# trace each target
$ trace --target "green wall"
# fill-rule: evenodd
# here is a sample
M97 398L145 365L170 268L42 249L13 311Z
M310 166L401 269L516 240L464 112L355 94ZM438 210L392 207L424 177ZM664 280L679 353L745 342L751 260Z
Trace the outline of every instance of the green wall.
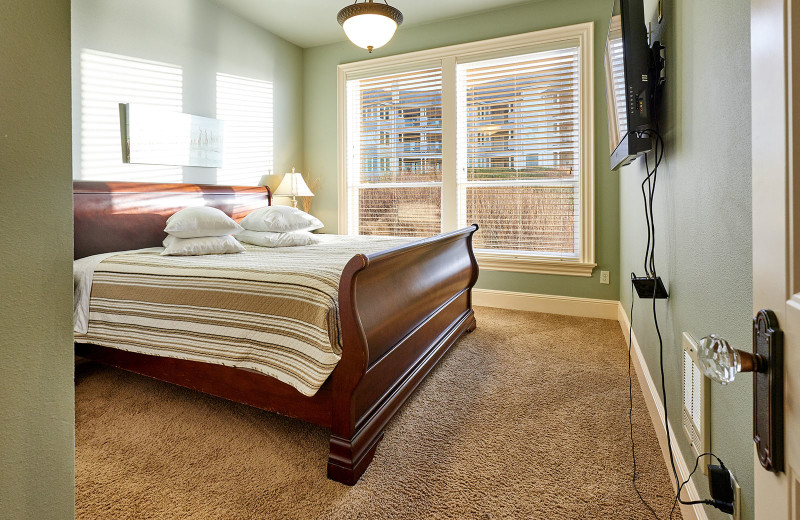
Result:
M670 301L657 303L659 324L664 335L665 365L670 420L684 456L692 454L681 428L681 333L687 331L697 339L715 331L735 346L749 351L751 342L752 296L751 235L751 158L749 0L666 0L665 5L667 68L667 84L662 131L668 148L659 174L655 210L657 240L656 259L658 273L669 284ZM752 376L743 373L729 386L712 385L711 449L732 469L744 492L743 519L753 518L753 461L751 403ZM641 160L619 172L622 273L641 273L647 231L643 222L640 184L644 176ZM658 342L648 301L635 300L634 330L654 380L659 383ZM629 284L622 284L619 297L627 310L631 300ZM706 477L700 476L694 480L702 495L707 495ZM710 518L729 518L709 508Z
M335 232L337 228L337 68L338 64L492 38L591 21L595 22L595 89L596 261L598 265L592 278L482 271L478 283L479 288L617 300L619 292L619 189L616 173L609 172L608 141L603 64L603 55L612 3L608 1L587 0L532 1L511 7L399 30L391 42L371 55L348 42L304 49L305 74L304 111L305 174L322 179L314 201L313 212L325 223L327 232ZM611 274L611 285L599 284L600 270L608 270Z
M3 230L3 246L0 255L0 280L3 297L0 301L2 340L0 354L0 517L7 519L68 519L74 515L74 402L71 310L72 306L72 260L71 133L70 110L70 0L27 0L0 3L0 34L4 35L0 53L0 157L3 185L0 195L0 226Z

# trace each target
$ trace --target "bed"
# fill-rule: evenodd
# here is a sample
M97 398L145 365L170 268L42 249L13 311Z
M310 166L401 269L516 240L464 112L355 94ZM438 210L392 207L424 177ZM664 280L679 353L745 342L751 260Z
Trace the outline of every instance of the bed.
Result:
M141 353L76 341L76 354L85 358L248 405L315 423L331 430L327 477L350 486L355 484L371 462L386 425L440 359L462 334L472 331L476 324L471 301L471 290L477 280L478 268L472 249L472 237L478 226L474 226L366 254L356 254L344 264L338 286L341 358L313 395L304 395L297 387L253 369ZM238 221L253 209L272 203L268 188L185 184L169 184L75 181L73 186L75 259L111 252L156 247L162 243L166 218L181 208L200 204L219 208Z

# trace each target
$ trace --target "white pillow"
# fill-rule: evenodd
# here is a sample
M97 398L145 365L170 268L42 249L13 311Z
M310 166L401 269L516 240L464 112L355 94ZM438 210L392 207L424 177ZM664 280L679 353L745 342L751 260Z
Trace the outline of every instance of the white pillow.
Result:
M267 247L279 247L302 246L319 243L319 239L311 233L302 231L298 232L281 233L244 230L236 235L236 239L242 242L255 245Z
M248 214L241 222L243 228L254 231L284 233L298 231L312 231L323 227L323 223L311 215L295 208L287 206L270 206L257 209Z
M171 235L180 238L214 237L235 234L243 229L240 225L222 211L216 208L203 206L183 208L167 219L167 225L164 231Z
M244 252L245 248L231 235L215 237L180 238L170 235L163 242L165 249L160 255L196 256L199 255L237 253Z

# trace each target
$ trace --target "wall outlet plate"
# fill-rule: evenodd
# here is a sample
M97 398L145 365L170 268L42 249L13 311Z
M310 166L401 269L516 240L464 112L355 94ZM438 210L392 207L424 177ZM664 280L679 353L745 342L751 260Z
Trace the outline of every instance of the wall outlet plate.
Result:
M603 284L610 284L610 272L608 271L601 271L600 276L600 283Z

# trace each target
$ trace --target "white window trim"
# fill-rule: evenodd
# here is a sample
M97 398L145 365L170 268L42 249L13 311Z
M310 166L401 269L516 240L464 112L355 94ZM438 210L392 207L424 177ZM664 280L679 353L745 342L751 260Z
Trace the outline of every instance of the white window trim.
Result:
M446 101L452 97L447 93L455 91L455 63L472 61L503 55L543 51L561 47L569 43L578 43L580 50L580 91L581 211L581 228L580 255L575 259L550 258L523 254L486 251L475 251L480 268L488 270L590 277L595 266L595 223L594 180L595 176L594 113L594 57L593 21L579 24L481 41L474 42L339 65L337 73L338 233L348 233L347 209L346 130L346 81L361 76L374 75L433 64L443 66L442 91L443 158L442 165L443 173L453 171L452 175L443 175L442 206L442 228L445 232L454 229L456 199L456 189L445 189L447 184L456 182L455 145L447 147L447 141L455 139L456 117L455 102Z

